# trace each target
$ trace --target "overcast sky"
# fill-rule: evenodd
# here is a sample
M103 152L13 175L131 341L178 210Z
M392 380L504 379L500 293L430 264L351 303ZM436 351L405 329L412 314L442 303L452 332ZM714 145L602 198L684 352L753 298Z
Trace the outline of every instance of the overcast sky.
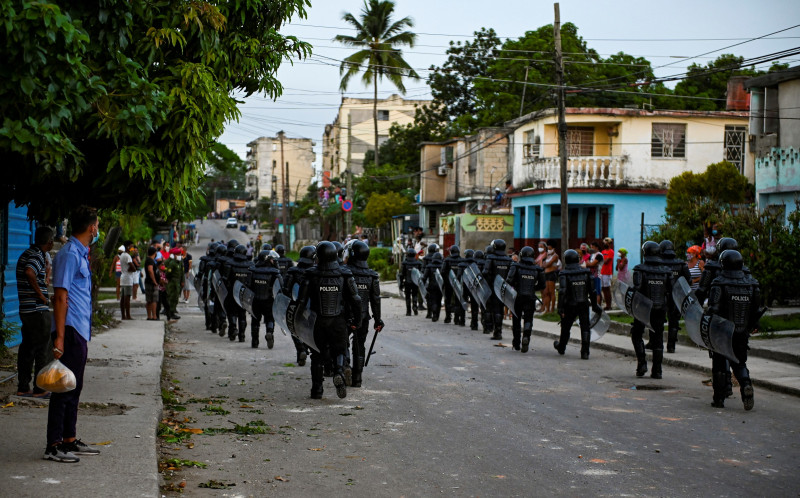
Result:
M796 0L720 0L625 1L569 0L560 2L561 23L573 22L589 46L605 56L621 51L650 60L658 77L679 73L693 62L704 64L724 53L755 57L800 46L800 27L723 50L718 49L800 24L800 2ZM306 60L283 64L277 76L286 89L277 101L253 95L240 107L242 115L239 121L228 123L220 141L245 158L247 143L261 136L274 136L281 129L290 137L313 138L318 154L324 126L335 118L340 101L338 61L355 51L330 41L337 34L353 34L341 19L344 12L359 13L364 0L313 0L306 19L297 19L283 30L312 44L314 56ZM446 59L445 51L451 40L470 40L474 31L483 27L495 29L500 37L518 38L528 31L553 23L553 1L515 0L496 2L469 0L396 0L397 19L407 15L414 19L418 42L413 49L404 48L404 56L422 77L422 81L406 81L407 99L427 99L431 96L425 81L430 65L441 65ZM352 79L346 96L368 98L372 96L372 88L365 88L359 79ZM379 85L379 96L384 97L397 92L389 82ZM783 61L795 66L800 62L800 55ZM686 61L680 58L694 57L709 52L713 53Z

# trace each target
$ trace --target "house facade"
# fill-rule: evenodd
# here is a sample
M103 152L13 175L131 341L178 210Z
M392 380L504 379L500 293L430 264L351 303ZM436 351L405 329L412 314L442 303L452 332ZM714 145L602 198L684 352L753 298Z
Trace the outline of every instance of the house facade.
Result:
M260 199L270 198L274 203L282 204L283 200L282 189L286 167L281 168L281 139L277 137L260 137L247 144L248 148L247 156L248 166L245 189L251 196L250 206L255 207ZM306 194L308 187L314 176L313 163L315 156L313 149L315 144L311 139L301 138L291 138L283 137L283 155L284 165L288 164L288 184L290 205Z
M640 262L639 248L650 226L661 223L666 208L666 194L670 179L687 171L702 173L709 164L729 160L753 183L755 177L753 155L747 142L748 113L737 111L658 111L612 108L566 108L568 162L567 167L570 247L576 248L581 243L612 237L616 248L628 248L631 266ZM558 155L558 118L556 109L548 109L513 120L505 125L513 128L508 149L515 192L510 195L514 219L514 246L534 245L541 240L551 241L561 254L560 162Z
M786 216L798 208L796 203L800 198L800 66L782 71L778 71L747 80L744 85L750 92L751 100L749 129L755 155L755 184L758 207L762 209L770 209L782 211L786 221Z
M343 97L336 117L332 123L325 126L322 143L322 170L331 172L332 177L338 177L348 169L357 175L363 173L363 163L366 152L375 149L373 111L374 99L367 99ZM378 141L381 145L389 137L389 130L393 124L405 125L413 123L417 107L428 104L431 100L416 100L406 99L394 94L385 99L378 99Z

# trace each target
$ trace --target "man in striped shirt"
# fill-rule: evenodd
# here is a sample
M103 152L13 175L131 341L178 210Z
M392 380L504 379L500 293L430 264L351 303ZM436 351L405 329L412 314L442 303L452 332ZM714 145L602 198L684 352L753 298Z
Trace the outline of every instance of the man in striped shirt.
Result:
M34 384L31 392L31 382L42 368L52 359L50 341L51 317L49 307L49 299L46 279L47 265L45 254L53 249L53 229L41 226L35 230L34 244L20 255L16 267L16 274L21 324L22 341L18 353L18 388L17 395L24 396L44 397L47 393Z

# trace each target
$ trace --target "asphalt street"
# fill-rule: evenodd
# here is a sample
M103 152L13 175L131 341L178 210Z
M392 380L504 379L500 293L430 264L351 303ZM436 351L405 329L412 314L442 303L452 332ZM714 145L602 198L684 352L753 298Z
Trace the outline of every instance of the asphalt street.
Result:
M204 429L185 441L161 444L162 460L174 458L205 463L207 467L164 471L166 486L186 482L184 493L194 496L315 496L345 493L361 496L427 496L440 493L457 496L584 495L687 496L796 496L799 488L797 457L800 451L798 398L757 389L755 410L744 412L737 392L721 410L710 407L711 391L701 373L665 366L663 380L635 377L635 358L594 349L588 362L580 360L576 348L559 357L548 339L533 336L531 352L524 354L511 350L508 334L501 344L469 329L407 316L399 299L383 299L385 330L378 338L375 354L365 371L363 388L350 388L346 399L338 399L330 379L326 379L324 400L311 400L309 367L296 367L292 341L278 332L274 349L251 349L249 342L235 343L205 331L199 310L184 304L179 309L183 318L168 328L163 385L176 399L165 407L164 420L188 429ZM226 230L209 221L199 227L202 237L225 237ZM224 490L198 488L199 484L230 485Z

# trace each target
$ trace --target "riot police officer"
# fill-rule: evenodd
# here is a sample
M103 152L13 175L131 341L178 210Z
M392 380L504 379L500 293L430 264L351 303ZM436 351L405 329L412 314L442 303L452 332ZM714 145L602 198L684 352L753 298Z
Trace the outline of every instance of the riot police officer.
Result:
M306 269L311 268L314 264L314 259L316 255L316 246L304 246L300 251L297 265L288 268L286 277L283 282L283 288L282 292L291 299L292 298L294 286L301 284ZM291 335L296 350L297 358L296 356L298 366L304 366L308 355L308 349L306 345L295 336Z
M353 275L361 301L361 309L362 313L361 326L353 332L352 345L353 364L351 382L351 387L361 387L363 370L366 356L366 342L369 330L370 306L376 334L382 330L384 323L381 318L381 304L379 275L368 267L367 262L370 251L369 246L361 241L356 241L350 246L347 265Z
M465 290L465 297L468 303L471 317L470 326L471 330L478 330L478 320L480 315L479 308L479 303L471 293ZM475 251L471 249L466 249L464 252L464 258L462 258L458 265L460 279L463 275L467 268L475 262L474 257Z
M272 291L275 281L279 282L279 286L283 284L280 271L277 267L277 260L280 256L274 251L261 250L258 255L256 262L250 269L248 287L254 292L254 300L252 306L254 312L251 319L251 346L256 349L259 344L259 330L262 317L266 327L265 339L269 350L274 347L274 321L272 310L274 298Z
M298 306L303 307L308 303L311 309L317 316L314 327L314 341L321 351L311 351L311 369L312 379L311 398L320 399L323 394L323 374L324 352L328 350L335 361L333 380L339 399L347 396L344 372L348 330L356 330L360 327L362 314L361 309L361 302L354 278L343 273L339 267L335 245L329 242L325 241L319 243L316 249L317 264L305 271L298 298Z
M444 288L444 295L445 315L444 323L451 323L451 318L454 313L457 315L462 306L456 302L454 290L450 282L449 275L452 268L457 268L460 258L460 248L456 245L452 245L449 250L449 254L444 260L440 271L443 278Z
M427 246L426 250L426 254L422 257L422 267L421 271L424 275L428 264L432 261L433 255L439 252L439 247L436 243L432 243ZM427 309L426 318L432 318L432 313L430 300L432 295L428 294L427 293L425 298ZM429 286L429 282L425 283L427 289Z
M414 315L418 315L417 300L417 294L419 290L416 284L412 281L411 276L412 269L420 270L421 264L416 258L416 253L413 248L408 248L406 252L406 258L401 262L399 289L404 292L406 304L406 316L411 316L413 310Z
M229 340L233 341L237 338L237 329L239 342L244 342L247 324L246 317L246 311L237 303L233 297L233 285L237 280L246 286L250 278L250 261L247 255L247 250L246 246L240 244L235 248L232 262L228 267L228 289L231 305L230 309L227 306L229 324L228 333Z
M494 329L494 318L492 314L489 310L484 308L482 314L483 334L491 334ZM491 243L484 249L484 255L483 259L477 258L476 263L481 271L482 275L489 257L494 253ZM487 282L488 286L493 289L493 282ZM487 305L489 304L487 300Z
M491 331L491 326L487 324L486 319L488 314L481 303L479 303L479 317L480 323L483 328L483 333L488 335ZM475 263L478 268L479 272L482 274L486 262L485 255L484 251L476 250L474 254L474 259Z
M209 308L208 297L208 262L212 259L214 251L216 247L216 243L209 243L207 246L206 254L200 257L198 261L198 267L197 276L195 279L196 292L200 294L202 302L205 321L205 330L211 330L211 324L212 316Z
M442 303L442 290L439 285L435 275L438 270L441 275L441 270L443 262L443 258L441 253L436 252L432 256L425 268L423 279L426 283L427 287L429 306L432 321L437 322L440 316Z
M754 395L752 383L746 363L749 337L750 333L757 330L759 319L763 311L759 309L761 296L758 281L743 272L743 258L737 250L729 249L721 253L719 259L722 269L721 273L712 281L709 298L709 313L732 321L735 327L732 339L732 349L739 363L729 365L739 383L742 400L745 410L751 410L754 405ZM726 374L728 370L728 363L724 356L718 353L712 353L712 383L714 391L712 406L722 408L727 394Z
M663 341L663 332L668 303L667 296L671 294L672 271L661 263L659 244L653 241L646 241L642 247L644 262L635 266L633 272L633 288L649 299L652 303L650 315L650 343L652 347L652 361L651 378L662 379ZM636 376L640 377L645 375L647 371L647 363L643 337L646 324L635 317L631 330L631 339L637 358Z
M691 276L687 263L676 258L673 242L665 240L660 243L660 247L662 264L670 269L672 276L671 282L673 286L682 275L690 284ZM671 292L667 296L668 333L667 338L667 353L674 353L678 335L680 315L680 311L674 303Z
M545 289L544 273L542 268L535 263L533 247L525 246L520 250L519 261L511 264L506 281L517 291L514 314L512 321L512 330L513 334L512 347L524 353L528 351L532 329L533 316L537 299L535 291ZM477 322L474 328L477 329Z
M211 332L216 334L219 330L219 336L224 337L227 325L227 319L222 298L218 295L214 286L212 284L210 295L213 310L212 315L212 323ZM208 263L209 280L211 285L214 273L218 273L222 279L222 284L224 287L224 280L223 273L224 269L223 262L226 255L226 246L220 243L218 243L215 249L214 256Z
M723 237L717 241L716 250L708 256L702 272L698 286L695 292L698 302L702 305L709 296L711 285L714 279L721 273L722 269L718 256L724 251L729 249L738 250L738 243L735 239L728 237ZM743 270L745 274L749 274L749 270L745 266ZM691 285L691 280L687 280Z
M588 359L590 348L590 328L589 311L590 305L596 314L602 312L597 300L596 292L590 270L580 267L580 256L577 251L570 249L563 253L564 268L559 274L558 312L561 317L561 333L560 340L554 342L554 348L563 356L569 340L571 327L577 316L581 329L581 359Z
M286 251L284 246L281 244L275 245L275 250L279 257L277 261L277 265L280 271L282 279L286 279L287 272L290 267L294 266L294 262L289 258L285 255Z
M484 278L492 289L497 275L503 280L507 279L506 278L512 262L511 258L506 253L506 242L502 239L496 239L491 244L492 250L492 254L488 255L486 264L483 271ZM502 330L504 310L504 304L494 292L490 297L487 303L487 312L492 316L493 333L492 340L498 340L502 339Z

